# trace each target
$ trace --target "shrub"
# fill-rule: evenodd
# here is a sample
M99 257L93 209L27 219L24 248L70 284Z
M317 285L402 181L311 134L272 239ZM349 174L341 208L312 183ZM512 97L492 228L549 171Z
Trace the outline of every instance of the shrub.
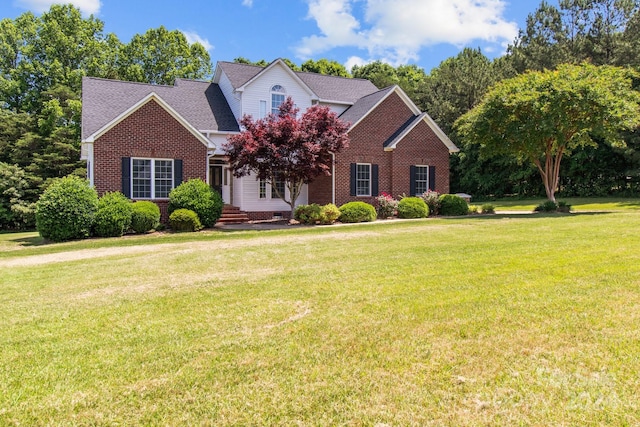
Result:
M484 214L495 214L495 207L493 204L489 203L486 203L481 206L481 212Z
M378 217L383 218L387 218L396 215L399 202L389 194L384 192L376 198L378 205Z
M201 222L204 227L212 227L221 216L223 207L223 202L220 194L212 189L207 183L200 179L190 179L172 190L169 195L169 201L168 212L170 214L179 209L188 209L194 211L198 216Z
M171 213L169 217L170 225L173 230L177 232L192 232L200 230L204 227L203 226L196 212L188 209L178 209Z
M467 215L469 211L469 207L467 202L462 198L456 195L448 194L444 194L440 196L439 195L440 211L441 214L447 216L458 216Z
M91 228L98 205L98 197L95 189L91 188L87 180L74 176L70 176L55 180L44 192L36 204L36 227L42 237L56 242L89 237Z
M427 205L423 199L419 197L404 197L398 204L398 217L407 219L414 218L426 218L429 214L429 209Z
M571 206L565 202L561 201L556 203L555 201L548 200L535 207L534 210L536 212L556 212L569 213L571 210Z
M321 207L320 216L320 220L319 218L320 223L325 225L332 224L341 216L341 212L335 204L330 203Z
M419 196L424 200L427 205L429 209L429 215L440 215L440 201L439 197L441 195L435 191L429 190Z
M132 204L128 198L119 192L107 192L98 200L98 208L94 220L94 234L101 237L120 237L128 230L131 224L132 216Z
M548 200L544 202L535 207L534 210L536 212L556 212L558 208L558 206L555 202L551 200Z
M294 213L294 219L304 224L308 224L312 225L319 221L321 217L321 209L320 205L314 203L309 205L300 205L295 208Z
M468 214L478 214L480 210L480 208L476 205L469 205L468 212Z
M339 209L341 222L346 223L369 222L374 221L377 216L375 208L371 205L361 201L353 201L342 205Z
M137 233L145 233L158 228L161 215L159 207L154 203L150 201L138 201L131 204L132 211L131 224L131 229Z

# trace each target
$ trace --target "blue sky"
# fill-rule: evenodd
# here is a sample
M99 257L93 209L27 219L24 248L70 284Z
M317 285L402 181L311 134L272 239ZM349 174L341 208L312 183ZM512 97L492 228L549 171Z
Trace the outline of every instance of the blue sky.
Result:
M406 63L417 64L428 72L442 61L457 54L464 47L480 47L487 56L494 57L503 54L507 44L513 41L519 28L524 28L527 15L535 11L541 0L184 0L180 2L151 0L71 0L86 16L93 14L105 23L105 32L113 32L123 41L129 41L132 35L163 25L170 30L179 29L187 35L188 39L201 41L208 49L214 63L219 60L230 61L239 56L256 61L262 59L269 61L284 56L299 64L306 60L325 58L338 61L349 68L355 64L362 64L375 60L382 60L395 66ZM56 2L49 0L1 0L0 5L0 18L14 18L28 10L38 14ZM551 4L557 5L557 0L550 0Z

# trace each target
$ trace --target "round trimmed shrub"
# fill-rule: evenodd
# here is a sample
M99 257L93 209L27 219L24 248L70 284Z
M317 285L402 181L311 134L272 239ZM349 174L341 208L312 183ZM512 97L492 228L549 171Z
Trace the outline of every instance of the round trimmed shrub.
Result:
M213 227L216 222L221 216L223 207L223 200L219 193L213 190L207 183L200 179L190 179L172 190L169 195L168 213L170 214L179 209L188 209L194 211L198 216L201 222L204 227Z
M320 218L320 224L326 225L333 224L336 220L340 218L341 214L340 210L338 208L335 204L330 203L321 207Z
M344 223L371 222L375 220L377 216L375 208L371 205L365 202L359 201L353 201L342 205L339 209L340 213L340 221Z
M131 224L132 216L132 204L128 198L119 192L107 192L98 200L98 207L94 221L94 234L100 237L120 237L128 230Z
M426 218L429 214L429 209L426 203L422 198L418 197L405 197L399 201L397 210L399 218L409 219L418 218Z
M294 219L300 222L300 223L312 225L321 220L321 209L320 205L313 203L315 204L304 205L300 205L295 208L294 213Z
M131 204L132 211L131 222L131 229L137 233L146 233L157 228L160 222L161 214L159 207L154 202L148 201L137 201Z
M96 190L90 186L87 180L74 176L69 176L54 181L44 192L36 204L36 226L38 231L43 238L58 242L75 239L85 238L89 236L94 217L98 207L98 196Z
M169 217L170 226L174 231L179 232L192 232L200 230L204 227L203 226L196 212L188 209L178 209L171 213Z
M481 206L481 210L482 214L495 214L495 205L494 205L490 203L486 203Z
M469 211L469 206L467 202L462 198L456 195L448 194L444 194L439 197L440 207L440 214L446 216L460 216L467 215Z

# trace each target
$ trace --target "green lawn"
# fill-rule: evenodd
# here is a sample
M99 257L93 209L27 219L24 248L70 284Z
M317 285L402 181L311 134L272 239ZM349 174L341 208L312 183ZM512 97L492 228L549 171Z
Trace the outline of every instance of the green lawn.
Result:
M272 232L213 232L86 241L47 246L32 234L0 234L0 425L364 425L368 426L433 425L639 425L640 419L640 212L630 205L619 212L579 213L568 215L517 215L383 222L367 225L306 228Z
M640 210L640 199L600 198L558 198L557 201L564 201L571 205L574 212L599 211L617 211ZM486 202L493 204L497 210L510 211L523 211L532 212L535 207L547 200L542 198L533 200L502 199L496 201ZM481 205L485 202L474 202L474 204Z

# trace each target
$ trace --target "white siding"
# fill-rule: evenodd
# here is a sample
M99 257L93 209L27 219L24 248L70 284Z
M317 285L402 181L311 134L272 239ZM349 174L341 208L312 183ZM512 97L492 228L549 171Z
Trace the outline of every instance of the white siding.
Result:
M267 113L271 111L271 88L275 85L279 85L285 88L286 92L286 96L291 96L297 107L303 112L311 106L311 96L307 91L305 87L280 65L277 65L259 75L259 77L246 87L242 97L242 114L249 114L255 118L259 117L260 111L260 101L267 101Z
M324 106L328 106L331 110L331 111L335 112L338 116L348 109L351 105L340 104L324 103L320 103L320 105Z
M242 210L252 212L262 212L277 211L290 212L290 206L281 199L271 199L271 188L267 183L267 199L259 199L259 183L254 176L249 175L235 181L234 184L234 204ZM308 186L305 184L296 202L295 206L308 203ZM243 201L239 203L239 199L236 198L236 193ZM287 200L289 197L288 190L286 194ZM242 181L240 184L238 181Z
M241 93L235 93L231 83L226 74L222 73L221 74L219 86L229 105L237 121L240 122L242 117L241 104Z
M232 134L210 134L209 136L209 140L215 144L215 150L214 154L217 155L224 155L224 152L222 150L222 145L226 143L227 139L227 137Z

